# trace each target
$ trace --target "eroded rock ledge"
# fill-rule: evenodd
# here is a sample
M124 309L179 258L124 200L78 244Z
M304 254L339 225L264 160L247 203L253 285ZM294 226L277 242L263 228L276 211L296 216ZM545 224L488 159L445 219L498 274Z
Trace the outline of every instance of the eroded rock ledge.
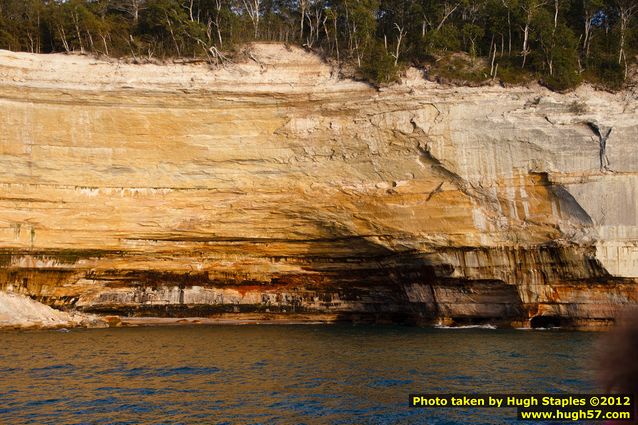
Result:
M610 323L621 307L638 302L638 119L636 94L630 91L614 95L583 87L573 94L559 95L537 87L507 88L493 87L471 88L447 87L426 82L412 69L401 85L378 92L362 83L338 79L335 72L312 54L278 45L255 45L252 61L213 71L202 66L124 65L83 57L0 52L0 284L0 289L28 295L55 308L105 314L170 317L255 317L269 319L390 321L416 323L493 323L506 326L552 326L596 327ZM612 127L603 150L601 140Z

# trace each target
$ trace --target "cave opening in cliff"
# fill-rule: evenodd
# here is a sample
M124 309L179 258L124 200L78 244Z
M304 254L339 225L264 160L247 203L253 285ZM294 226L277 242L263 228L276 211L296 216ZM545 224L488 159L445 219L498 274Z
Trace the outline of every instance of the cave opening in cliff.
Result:
M532 329L549 328L553 328L560 327L562 322L560 317L551 315L544 316L535 316L530 319L530 326Z

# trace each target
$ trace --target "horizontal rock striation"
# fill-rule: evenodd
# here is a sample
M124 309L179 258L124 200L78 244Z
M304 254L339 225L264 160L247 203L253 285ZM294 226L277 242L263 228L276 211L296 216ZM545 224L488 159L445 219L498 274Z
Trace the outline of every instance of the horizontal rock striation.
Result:
M311 53L268 44L253 46L249 61L214 70L201 65L132 65L76 56L22 54L0 51L0 272L0 289L28 295L53 307L122 316L196 317L377 321L456 324L494 323L506 326L553 326L595 327L608 324L623 306L638 302L638 103L634 91L611 94L584 87L563 96L538 87L446 87L427 82L411 69L399 86L377 91L362 83L339 79L336 71Z

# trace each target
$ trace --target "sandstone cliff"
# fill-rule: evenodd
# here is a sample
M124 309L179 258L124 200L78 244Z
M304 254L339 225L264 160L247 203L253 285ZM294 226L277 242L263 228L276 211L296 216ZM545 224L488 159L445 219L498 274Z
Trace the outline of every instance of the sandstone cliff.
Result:
M0 289L26 294L53 307L99 313L144 316L255 317L265 319L405 321L423 323L494 323L517 326L598 326L611 320L621 306L638 302L638 93L609 94L584 87L564 96L538 87L446 87L424 81L416 70L410 70L402 84L379 92L362 83L339 79L334 70L310 53L277 45L255 45L247 62L212 70L202 65L127 65L84 57L0 52Z

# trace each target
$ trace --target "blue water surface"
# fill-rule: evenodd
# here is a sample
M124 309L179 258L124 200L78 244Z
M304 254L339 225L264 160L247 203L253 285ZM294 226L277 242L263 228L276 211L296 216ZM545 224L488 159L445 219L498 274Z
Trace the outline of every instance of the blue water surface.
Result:
M412 409L408 407L408 394L413 393L585 393L594 391L591 357L600 335L594 333L473 329L429 329L397 326L305 325L249 326L194 326L54 331L0 331L0 424L434 424L520 424L513 409L460 408Z

